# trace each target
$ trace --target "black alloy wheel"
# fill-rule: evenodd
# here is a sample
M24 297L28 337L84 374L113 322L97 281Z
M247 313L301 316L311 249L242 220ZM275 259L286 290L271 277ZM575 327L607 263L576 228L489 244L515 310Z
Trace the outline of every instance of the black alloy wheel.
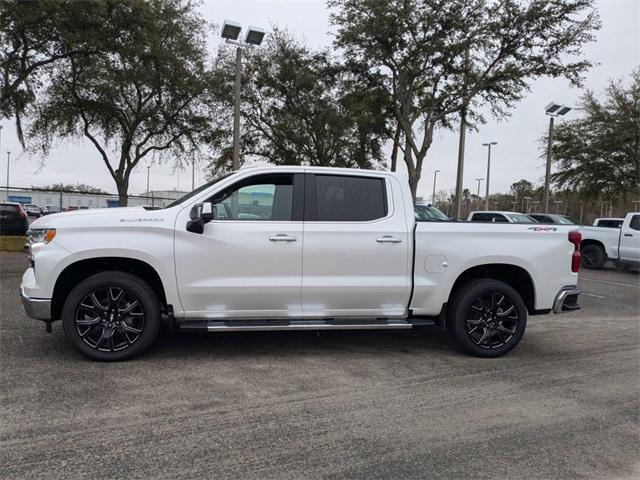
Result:
M144 352L154 341L160 329L161 304L155 292L142 278L126 272L118 271L107 271L92 275L79 283L66 298L62 311L63 330L67 339L77 351L94 360L103 361L120 361L129 359Z
M90 347L97 350L107 352L115 352L128 348L139 340L145 325L145 312L139 299L131 292L123 287L111 286L103 288L98 288L85 295L76 309L75 320L76 331L85 343Z
M519 317L518 311L513 301L503 294L496 291L491 291L478 296L467 310L465 321L465 331L473 343L481 348L490 349L501 347L507 344L516 334Z
M447 313L446 326L450 337L466 352L479 357L497 357L507 353L520 343L525 331L527 320L527 308L519 292L505 282L489 278L482 278L469 281L457 288L452 297Z

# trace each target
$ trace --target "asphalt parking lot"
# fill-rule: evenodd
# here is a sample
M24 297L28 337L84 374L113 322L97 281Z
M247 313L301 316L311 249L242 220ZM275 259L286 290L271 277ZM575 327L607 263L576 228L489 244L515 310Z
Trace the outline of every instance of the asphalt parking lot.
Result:
M66 344L60 323L47 335L43 324L25 317L16 294L27 259L24 254L0 254L0 460L0 478L185 478L302 479L501 478L553 479L566 478L611 479L640 478L640 275L611 270L581 272L583 310L575 313L531 318L522 344L506 357L491 360L468 357L456 351L443 332L435 328L420 331L243 333L163 335L144 357L125 363L102 364L85 360Z

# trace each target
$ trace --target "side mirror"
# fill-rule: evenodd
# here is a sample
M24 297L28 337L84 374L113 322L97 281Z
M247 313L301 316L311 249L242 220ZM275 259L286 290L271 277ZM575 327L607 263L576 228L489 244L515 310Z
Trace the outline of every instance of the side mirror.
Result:
M188 222L186 227L187 231L194 233L202 234L204 230L204 225L215 218L214 210L210 202L205 203L198 203L193 206L190 212L190 216L191 220Z

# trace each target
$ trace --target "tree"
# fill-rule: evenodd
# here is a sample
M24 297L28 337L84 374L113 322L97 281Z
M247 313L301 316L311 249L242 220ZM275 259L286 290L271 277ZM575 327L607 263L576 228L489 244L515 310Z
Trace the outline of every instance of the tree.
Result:
M36 94L43 83L43 78L50 73L54 64L69 58L90 55L102 48L113 38L118 36L118 32L106 32L104 26L108 15L110 2L103 0L44 0L34 1L12 0L3 0L0 4L0 117L8 118L12 116L16 117L16 127L19 139L24 146L24 140L21 119L27 108L36 98Z
M32 186L32 189L51 190L67 192L86 193L108 193L103 190L99 188L89 185L80 183L70 184L56 183L56 184L41 186Z
M46 153L56 135L63 138L86 138L95 147L116 184L120 205L126 206L130 175L142 159L162 152L175 154L179 158L196 153L200 137L216 136L211 96L215 89L215 76L208 68L206 62L205 25L195 12L191 3L181 0L138 0L111 4L110 24L103 27L110 31L128 30L113 41L110 50L89 56L72 57L56 64L50 85L37 105L36 117L29 133L39 140Z
M313 51L293 39L287 32L275 28L258 52L247 51L243 67L241 152L243 157L257 157L278 165L300 165L367 168L376 167L382 160L382 142L388 135L386 123L388 116L386 100L379 90L363 89L355 82L350 72L332 58L328 51ZM228 169L231 157L230 130L227 143L213 163L212 170ZM222 71L232 72L235 59L227 47L220 54ZM228 75L225 93L220 96L226 103L228 113L232 112L232 76ZM232 123L230 114L226 121L229 127Z
M581 46L593 39L593 30L599 27L599 20L592 8L592 0L545 0L488 2L477 0L329 0L329 5L334 8L331 19L337 30L335 45L343 50L347 61L364 76L364 85L374 84L383 89L392 100L393 113L405 137L404 160L408 170L410 187L415 198L424 160L432 143L434 130L439 127L452 128L456 114L465 111L471 126L483 122L482 107L496 117L505 116L528 89L527 81L542 76L565 77L575 84L580 84L580 74L592 64L586 60L571 60L581 54Z
M624 200L630 195L640 199L640 68L631 73L630 85L626 88L621 80L611 81L605 92L605 98L600 100L593 91L589 91L582 96L580 105L583 116L579 119L564 122L555 129L552 148L553 158L558 170L552 177L553 182L560 188L577 189L584 198L595 199L602 196L610 200L620 197Z
M522 179L516 182L515 182L510 186L510 190L514 195L516 199L521 200L525 196L531 196L534 187L532 183L526 179Z

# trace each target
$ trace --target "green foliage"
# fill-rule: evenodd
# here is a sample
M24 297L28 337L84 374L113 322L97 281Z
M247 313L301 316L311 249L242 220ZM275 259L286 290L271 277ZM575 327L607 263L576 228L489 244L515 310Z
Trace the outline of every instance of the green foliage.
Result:
M352 74L332 58L328 51L312 51L295 40L285 32L276 29L257 51L244 51L242 95L242 156L261 158L278 165L301 165L367 168L377 167L382 160L382 143L388 134L386 125L387 115L387 100L379 90L364 89L353 81ZM226 104L227 124L232 126L233 94L234 49L224 48L220 53L219 71L227 71L226 93L220 96ZM229 131L226 146L212 164L213 171L229 168L231 157L231 131Z
M483 121L482 109L488 109L493 116L503 117L528 90L528 81L543 76L564 77L576 84L580 83L580 74L590 66L590 62L580 58L582 45L593 39L593 30L599 27L599 20L592 8L592 0L545 0L488 2L484 0L328 0L334 11L330 19L337 28L336 45L343 50L347 60L362 76L365 85L375 85L382 89L392 98L394 115L406 138L404 156L414 197L421 174L422 164L431 145L435 128L450 128L461 113L474 125Z
M90 55L111 41L120 32L104 30L111 2L103 0L43 0L35 1L13 0L0 0L0 117L7 117L15 116L19 140L24 144L21 118L32 102L56 63L69 58Z
M31 137L39 141L45 153L56 138L86 138L94 145L116 184L122 206L126 201L130 174L143 157L153 157L161 152L172 153L180 159L197 153L197 146L202 137L209 139L215 135L213 95L216 78L208 69L205 41L205 25L189 2L181 0L126 1L109 3L108 22L100 28L106 31L127 32L111 39L109 47L89 55L68 58L55 64L50 82L37 105L35 119L30 130Z
M516 182L515 182L510 186L510 190L514 195L516 199L521 199L525 196L531 196L534 190L533 184L529 181L525 179L522 179Z
M591 90L581 97L580 107L584 115L580 118L564 122L555 128L553 142L553 159L559 171L551 176L557 187L579 190L584 198L626 199L630 195L636 199L640 197L640 68L632 73L629 86L625 87L623 81L612 81L606 89L604 99L600 100Z
M103 190L99 188L84 184L80 183L70 184L56 183L56 184L34 187L36 186L31 187L35 189L51 190L67 192L82 193L99 193L101 194L108 193Z

